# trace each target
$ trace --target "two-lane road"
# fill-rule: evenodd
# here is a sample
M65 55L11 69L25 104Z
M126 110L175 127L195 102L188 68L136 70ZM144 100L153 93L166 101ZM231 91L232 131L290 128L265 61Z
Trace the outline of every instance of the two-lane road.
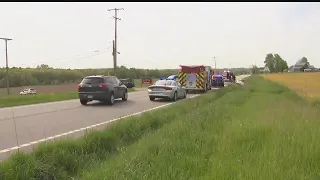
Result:
M16 124L18 142L20 145L59 134L107 121L153 108L170 103L165 101L150 101L147 95L147 90L142 91L129 93L129 99L125 102L119 100L112 106L107 105L95 102L90 103L86 106L81 105L78 99L74 100L24 106L0 109L0 150L6 149L17 145L14 123ZM188 95L189 98L195 95Z
M119 100L112 106L104 105L96 102L90 103L86 106L80 105L79 99L73 100L56 102L23 106L19 106L10 108L4 108L0 109L0 159L8 156L6 152L17 149L17 143L26 147L32 144L49 139L61 134L72 131L115 119L162 106L169 103L165 101L150 101L147 95L146 89L138 91L130 93L128 101L124 102ZM188 94L187 98L191 98L197 96L193 94ZM239 80L244 77L237 77ZM17 134L15 132L15 126L16 130Z

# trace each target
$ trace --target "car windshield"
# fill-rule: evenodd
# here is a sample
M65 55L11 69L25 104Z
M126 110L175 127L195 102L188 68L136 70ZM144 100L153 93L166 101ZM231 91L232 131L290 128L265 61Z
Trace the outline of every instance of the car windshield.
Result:
M84 84L95 84L104 83L104 79L100 77L87 77L83 79L81 83Z
M154 84L157 85L166 86L170 86L171 85L173 81L171 80L159 80Z

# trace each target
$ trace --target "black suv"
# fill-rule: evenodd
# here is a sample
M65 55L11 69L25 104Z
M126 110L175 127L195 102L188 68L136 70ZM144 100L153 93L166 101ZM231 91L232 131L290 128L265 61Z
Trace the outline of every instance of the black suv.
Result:
M127 88L131 88L135 87L134 81L130 78L125 78L127 79L118 79L125 85L126 85Z
M120 81L117 77L113 76L95 75L97 76L88 76L84 78L78 86L78 93L81 105L86 105L88 101L99 100L97 101L107 102L111 105L113 105L115 100L115 99L122 98L123 101L126 101L128 98L128 94L127 87L122 83Z

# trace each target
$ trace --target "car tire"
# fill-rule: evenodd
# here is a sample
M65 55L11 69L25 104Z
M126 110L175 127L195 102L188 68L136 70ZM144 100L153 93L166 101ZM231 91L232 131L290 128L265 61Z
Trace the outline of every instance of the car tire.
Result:
M128 99L128 92L127 89L123 95L122 99L123 101L127 101Z
M81 100L80 98L80 103L83 105L87 105L87 102L89 101L85 100Z
M114 95L113 91L110 95L109 100L108 101L109 105L113 105L115 101Z
M177 92L175 92L171 100L172 101L174 102L177 101Z
M150 101L154 101L155 99L155 97L153 97L149 96Z

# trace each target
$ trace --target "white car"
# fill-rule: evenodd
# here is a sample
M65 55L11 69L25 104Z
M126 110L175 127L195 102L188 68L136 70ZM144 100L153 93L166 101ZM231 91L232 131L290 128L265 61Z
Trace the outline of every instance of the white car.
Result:
M21 94L19 95L29 95L27 94L35 95L36 94L36 90L32 88L28 88L30 89L25 89L19 93Z

